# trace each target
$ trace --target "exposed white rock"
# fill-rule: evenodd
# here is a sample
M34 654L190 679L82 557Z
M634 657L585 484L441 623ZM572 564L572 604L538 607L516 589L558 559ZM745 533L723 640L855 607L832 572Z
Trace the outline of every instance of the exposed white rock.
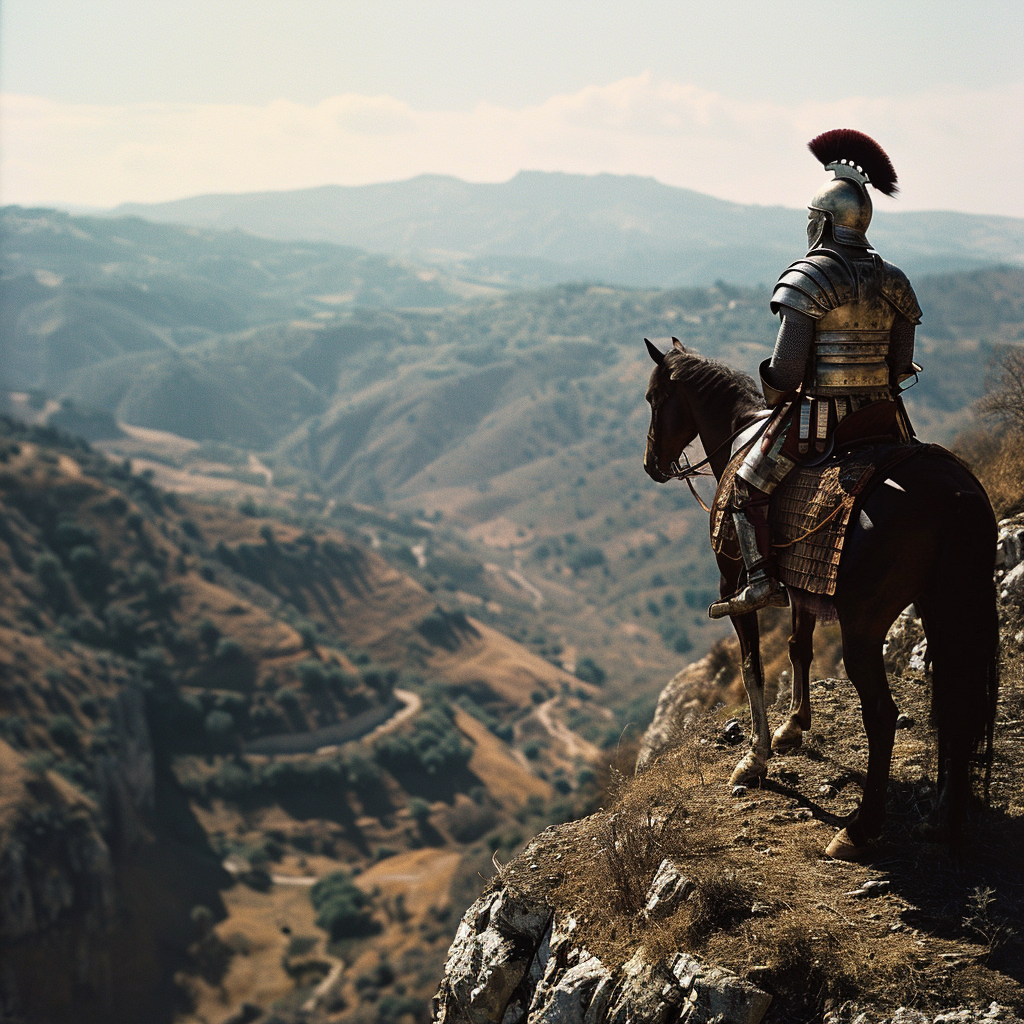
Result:
M731 1024L759 1024L771 1003L772 996L726 970L702 963L695 958L681 952L672 965L672 973L687 996L678 1020L687 1024L714 1024L721 1021Z
M667 857L661 863L647 892L644 913L648 918L655 919L670 916L691 895L695 888L695 883L683 875L678 865Z
M1001 600L1006 601L1014 597L1019 597L1024 587L1024 561L1011 569L1004 575L998 584Z
M890 674L901 675L909 668L923 671L927 646L920 618L916 616L914 607L910 606L900 614L889 630L883 648L883 657L886 669Z
M571 916L552 919L550 909L543 903L502 889L479 898L465 914L449 953L444 977L434 1003L434 1020L440 1024L600 1024L667 1024L678 1021L690 1024L759 1024L772 998L735 975L682 954L651 962L640 949L618 969L610 968L579 943L577 921ZM673 899L693 886L670 860L660 866L661 889Z
M450 948L442 983L434 1002L434 1019L445 1024L490 1024L502 1020L514 994L526 976L548 929L551 913L546 905L500 890L481 897L467 911Z
M598 958L583 951L577 963L562 969L555 968L555 962L551 961L550 980L545 977L546 984L538 988L527 1019L528 1024L602 1024L614 984L613 977Z
M921 640L912 648L907 667L913 671L922 672L926 672L927 662L927 653L928 645L926 640Z
M605 1020L608 1024L631 1024L642 1021L646 1024L666 1024L669 1020L684 1019L679 1016L679 1008L683 1005L687 994L672 973L669 964L662 962L650 963L639 950L632 958L623 965L619 973L621 980L614 1000L607 1013Z
M681 742L683 731L691 717L709 705L709 696L722 681L716 678L716 672L722 672L717 667L721 659L713 652L687 666L674 676L660 694L654 717L643 738L637 760L637 772L642 771L662 754L670 750Z
M1000 521L995 562L997 569L1008 570L1024 561L1024 525L1020 516Z

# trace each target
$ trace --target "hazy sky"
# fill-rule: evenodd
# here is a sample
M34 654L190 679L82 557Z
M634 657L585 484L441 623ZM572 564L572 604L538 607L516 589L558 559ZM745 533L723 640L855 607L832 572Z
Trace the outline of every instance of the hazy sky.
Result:
M873 133L892 156L905 188L897 209L941 208L1024 216L1018 168L1024 161L1024 2L985 3L716 2L474 2L266 0L3 0L0 10L0 199L5 202L109 205L128 200L161 200L210 191L232 192L400 179L424 172L450 173L472 180L504 181L520 168L642 174L738 201L803 206L822 174L803 146L814 133L847 125Z

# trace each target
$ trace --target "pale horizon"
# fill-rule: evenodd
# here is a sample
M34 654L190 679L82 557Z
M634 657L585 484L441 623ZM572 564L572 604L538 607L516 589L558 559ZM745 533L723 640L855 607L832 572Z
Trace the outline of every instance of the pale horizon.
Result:
M796 0L781 13L744 0L721 12L695 4L650 0L593 10L575 0L520 0L497 12L460 0L440 10L418 0L395 0L384 8L303 0L220 0L213 8L196 0L171 0L157 9L123 0L98 0L87 7L50 0L6 0L0 12L0 203L103 209L193 197L404 181L422 174L447 174L471 182L504 182L522 170L638 175L736 203L803 208L824 177L805 145L811 137L833 127L855 127L873 136L891 156L902 192L894 202L879 196L875 207L888 211L943 211L1024 217L1017 167L1024 164L1024 60L1015 41L1024 36L1024 5L1000 2L966 12L954 2L862 5L854 19L843 2ZM832 53L812 31L831 17L847 29L841 56Z

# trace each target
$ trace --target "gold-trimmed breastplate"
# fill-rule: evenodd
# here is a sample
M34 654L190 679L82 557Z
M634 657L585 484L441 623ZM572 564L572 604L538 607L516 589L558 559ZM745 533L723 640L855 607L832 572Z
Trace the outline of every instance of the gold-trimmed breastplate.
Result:
M914 292L902 271L870 252L852 259L828 249L816 249L787 268L775 286L770 304L774 314L783 306L799 310L815 319L815 336L804 379L804 394L818 397L861 396L888 398L890 389L888 358L893 324L900 313L915 324L920 322L920 310Z
M870 297L847 303L825 314L816 324L814 343L806 377L805 393L821 397L881 392L886 392L889 387L888 357L892 327L897 311L877 292Z

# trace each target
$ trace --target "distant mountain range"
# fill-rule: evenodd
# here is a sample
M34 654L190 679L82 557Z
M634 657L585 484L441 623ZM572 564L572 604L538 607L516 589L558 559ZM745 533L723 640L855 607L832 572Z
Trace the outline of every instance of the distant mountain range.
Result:
M521 172L505 184L472 184L450 176L423 175L406 181L350 187L331 185L292 191L200 196L161 204L124 204L110 213L209 228L238 229L271 238L334 243L438 265L457 276L508 287L533 287L582 280L637 287L704 286L719 279L738 284L770 283L803 250L805 211L738 204L637 176ZM971 269L998 263L1024 265L1024 219L943 212L902 213L879 209L869 236L880 252L913 275Z
M276 448L338 492L362 500L393 499L394 481L448 476L450 486L473 485L530 448L519 409L479 459L462 451L441 474L433 463L478 431L504 405L549 388L560 409L566 402L556 383L601 376L602 393L580 400L579 421L614 408L641 405L642 388L631 380L624 388L621 367L643 358L639 339L676 334L705 352L751 371L770 350L778 323L769 313L767 289L722 284L708 289L630 290L576 284L519 293L485 288L404 261L325 243L286 243L234 232L9 207L0 212L0 382L9 390L69 399L136 425L263 451ZM948 415L978 398L988 359L978 348L1022 341L1024 269L1005 268L914 278L925 316L918 344L929 370L913 399ZM403 455L377 449L415 405L416 420L440 429L399 430L394 439ZM545 413L534 448L555 428ZM965 364L966 343L980 356ZM477 302L459 298L476 290Z
M650 362L641 339L677 336L688 346L750 372L770 353L779 322L768 311L768 288L726 285L653 291L571 283L520 293L494 289L473 303L456 300L465 281L409 262L323 243L273 241L238 232L11 208L0 212L0 390L15 392L11 408L107 444L122 444L125 423L133 428L130 455L180 480L212 472L261 487L269 470L276 486L300 496L358 502L441 522L481 563L506 565L543 591L547 627L582 650L599 643L600 663L627 688L642 675L648 685L672 655L707 648L716 631L704 611L717 580L700 511L683 487L658 486L642 472L641 457L650 414L643 398ZM966 421L1000 345L1024 343L1024 268L1000 268L913 278L925 314L915 351L926 372L907 397L912 419L925 440L948 441ZM412 570L421 562L406 540L379 540ZM476 578L456 559L444 575L462 593ZM680 607L670 615L662 599L669 581L677 581ZM153 430L178 435L174 448L152 438Z

